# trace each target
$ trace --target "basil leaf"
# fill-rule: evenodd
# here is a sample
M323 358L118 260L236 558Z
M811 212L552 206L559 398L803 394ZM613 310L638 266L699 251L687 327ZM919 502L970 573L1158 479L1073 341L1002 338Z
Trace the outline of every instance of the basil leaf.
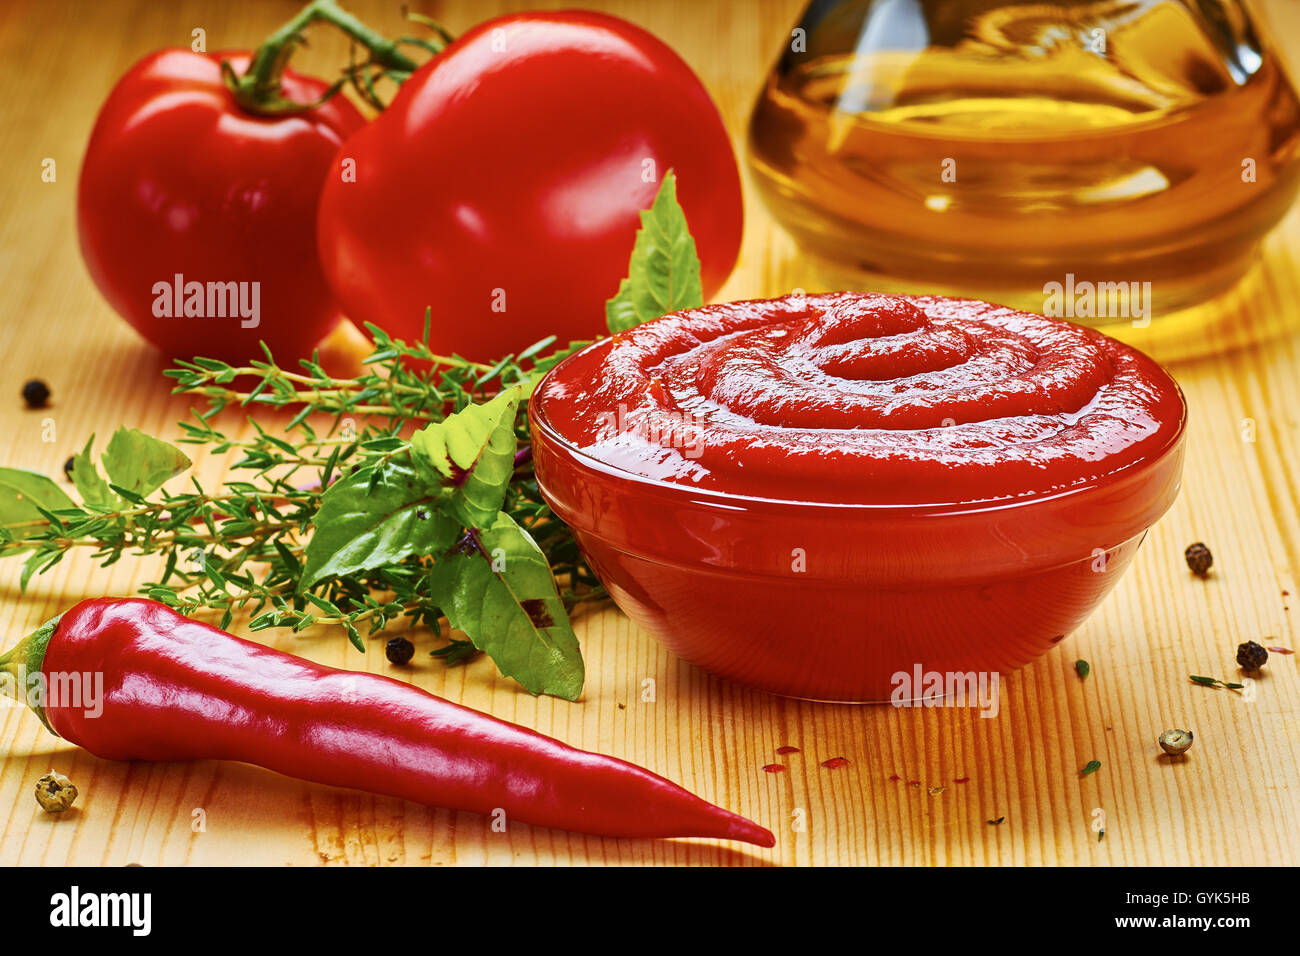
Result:
M48 520L42 511L49 512L68 509L79 510L71 498L48 476L34 472L11 468L0 468L0 525L8 526L27 522ZM9 534L15 541L39 532L40 525L23 528L7 528Z
M394 458L375 471L362 471L338 480L323 493L320 506L313 520L315 530L308 544L298 589L300 593L323 579L399 563L410 556L439 553L451 545L461 532L461 524L444 513L443 491L408 460Z
M94 439L92 435L81 452L74 456L71 474L74 484L82 498L83 504L90 507L111 510L117 507L121 500L110 488L108 483L100 476L91 457L91 450Z
M520 398L519 390L511 387L483 405L471 405L441 421L432 423L412 436L411 447L413 457L447 479L452 487L450 501L452 513L468 528L482 528L492 522L503 504L507 488L514 471L514 457L517 447L514 426Z
M617 334L641 323L678 310L696 308L703 304L699 257L683 211L677 201L675 174L670 170L665 176L652 207L640 213L641 227L637 232L626 278L621 283L616 295L606 302L607 327L612 334Z
M101 460L111 484L141 497L145 497L158 489L168 480L190 467L191 460L175 446L135 429L119 428L111 438Z
M475 646L491 656L503 676L514 678L533 695L544 693L576 701L584 684L584 668L578 643L545 557L529 534L502 511L489 527L462 540L462 545L440 558L429 572L428 584L431 600L439 606L453 627L465 632Z

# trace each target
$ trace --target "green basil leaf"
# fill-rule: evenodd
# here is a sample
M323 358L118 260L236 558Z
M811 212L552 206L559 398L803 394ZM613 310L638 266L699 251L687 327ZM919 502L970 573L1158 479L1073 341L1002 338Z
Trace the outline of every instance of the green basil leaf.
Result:
M29 522L47 520L42 511L50 512L67 509L78 510L71 498L51 479L44 474L11 468L0 468L0 524L8 526ZM8 528L9 532L15 541L40 531L39 525L25 528Z
M462 529L460 523L446 514L442 490L406 459L392 459L376 473L359 472L337 481L322 494L320 507L312 522L316 528L307 546L298 589L300 594L322 579L399 563L409 556L439 553L454 543Z
M175 446L135 429L119 428L111 438L101 460L112 486L118 487L144 498L158 489L168 480L190 467L191 460Z
M703 302L699 257L683 211L677 201L675 174L670 170L665 176L652 207L640 213L641 227L637 232L626 278L621 283L616 295L606 302L607 326L611 334L617 334L641 323L675 311L699 307Z
M471 405L441 421L432 423L411 436L411 451L415 459L449 481L452 487L450 501L453 514L468 528L481 528L492 523L501 507L514 469L514 458L517 448L514 426L520 398L520 389L510 388L483 405Z
M584 684L584 668L580 650L546 558L528 533L503 511L492 524L438 560L429 573L430 597L442 610L453 627L463 631L477 647L492 658L503 676L514 678L531 694L544 693L576 701Z
M74 484L82 498L83 504L92 508L96 507L111 510L119 506L121 499L110 489L109 485L98 472L91 457L91 450L94 439L92 435L81 452L74 456L71 473Z

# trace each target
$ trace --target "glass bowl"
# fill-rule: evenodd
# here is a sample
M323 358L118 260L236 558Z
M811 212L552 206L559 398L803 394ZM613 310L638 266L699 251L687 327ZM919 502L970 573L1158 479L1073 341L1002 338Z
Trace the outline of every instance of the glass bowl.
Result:
M1115 585L1150 527L1170 507L1179 490L1184 452L1185 414L1169 444L1139 465L1057 494L964 504L914 506L822 503L746 497L643 477L599 461L572 444L548 421L549 394L543 379L529 405L536 477L545 500L571 530L590 565L624 613L681 657L720 677L791 698L851 702L914 699L912 675L937 673L957 680L1016 669L1037 658L1079 625Z

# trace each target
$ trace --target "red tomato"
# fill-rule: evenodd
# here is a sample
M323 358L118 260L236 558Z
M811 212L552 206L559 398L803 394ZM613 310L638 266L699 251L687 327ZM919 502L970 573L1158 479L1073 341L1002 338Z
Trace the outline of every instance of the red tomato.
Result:
M225 58L242 73L249 54L201 54L172 48L146 56L119 81L100 112L87 150L79 186L78 219L82 253L92 277L111 305L147 339L172 357L203 355L238 361L262 355L257 341L264 338L281 360L305 355L341 316L318 265L315 241L316 211L321 189L340 144L365 121L342 96L306 113L280 117L253 116L238 107L222 82L220 63ZM325 83L285 70L281 89L286 98L311 103L327 88Z
M338 155L355 161L355 182L331 178L322 193L319 223L320 262L344 310L354 322L370 321L410 341L421 336L426 306L432 306L431 347L483 360L518 350L553 332L563 342L604 332L604 305L626 272L641 209L651 206L665 171L676 170L679 196L701 256L705 298L720 287L737 259L743 220L739 176L727 132L704 88L683 61L661 41L626 21L595 13L566 11L512 15L488 21L470 31L408 79L385 112L346 142Z

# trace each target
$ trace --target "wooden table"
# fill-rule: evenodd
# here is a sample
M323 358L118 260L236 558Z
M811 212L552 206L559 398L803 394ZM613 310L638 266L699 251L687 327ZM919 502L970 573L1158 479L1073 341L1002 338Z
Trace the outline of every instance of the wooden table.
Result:
M584 618L578 627L590 674L582 703L532 698L498 677L487 659L449 670L419 653L411 679L424 688L574 743L644 764L718 803L764 822L779 834L776 849L761 852L704 841L617 841L518 826L493 834L484 819L298 782L250 766L209 762L170 766L103 762L49 736L24 708L0 708L0 864L392 864L557 863L842 864L1300 864L1300 657L1273 656L1253 698L1190 684L1188 674L1233 675L1233 648L1246 638L1295 647L1300 537L1300 337L1292 334L1255 348L1175 368L1192 408L1185 487L1175 507L1152 531L1129 573L1096 614L1061 646L1004 682L1000 714L984 720L968 709L829 706L776 699L716 680L675 659L613 609ZM291 14L297 2L164 3L7 2L0 11L0 209L0 299L6 311L0 337L8 398L0 401L0 464L58 474L63 460L93 432L104 438L121 423L171 438L189 403L169 397L161 359L114 316L86 275L76 246L74 211L77 168L98 106L115 79L139 56L162 45L188 45L195 26L207 30L209 49L252 44ZM745 118L762 75L797 17L799 0L727 5L683 2L607 4L670 42L697 71L716 99L740 149ZM66 561L19 596L17 561L0 566L0 627L11 642L85 595L130 594L153 568L127 560L106 571L79 557ZM813 285L792 245L750 196L743 258L723 297L771 295ZM1300 211L1268 241L1261 280L1222 307L1229 322L1300 313ZM389 672L378 640L363 657L334 631L272 638L277 646L330 664ZM76 810L61 819L44 815L30 796L37 777L52 767L73 777L83 793ZM495 4L412 4L460 31L496 10ZM1292 62L1300 65L1300 12L1283 0L1268 5ZM1171 725L1195 730L1196 747L1181 764L1161 759L1154 738ZM24 412L16 395L20 382L36 375L51 383L55 399L47 412ZM1208 582L1189 575L1181 551L1193 539L1212 545L1216 569ZM364 19L391 33L398 29L398 4L346 0ZM304 67L336 61L340 49L324 38L305 53ZM41 161L55 158L57 181L42 182ZM219 478L221 462L199 461L202 475ZM1075 658L1091 661L1091 677L1076 677ZM654 701L641 699L645 679L657 682ZM1078 770L1095 757L1103 768L1084 778ZM1106 815L1104 840L1093 830L1099 809ZM1255 422L1255 441L1242 440L1246 418ZM842 755L848 765L828 770L821 762Z

